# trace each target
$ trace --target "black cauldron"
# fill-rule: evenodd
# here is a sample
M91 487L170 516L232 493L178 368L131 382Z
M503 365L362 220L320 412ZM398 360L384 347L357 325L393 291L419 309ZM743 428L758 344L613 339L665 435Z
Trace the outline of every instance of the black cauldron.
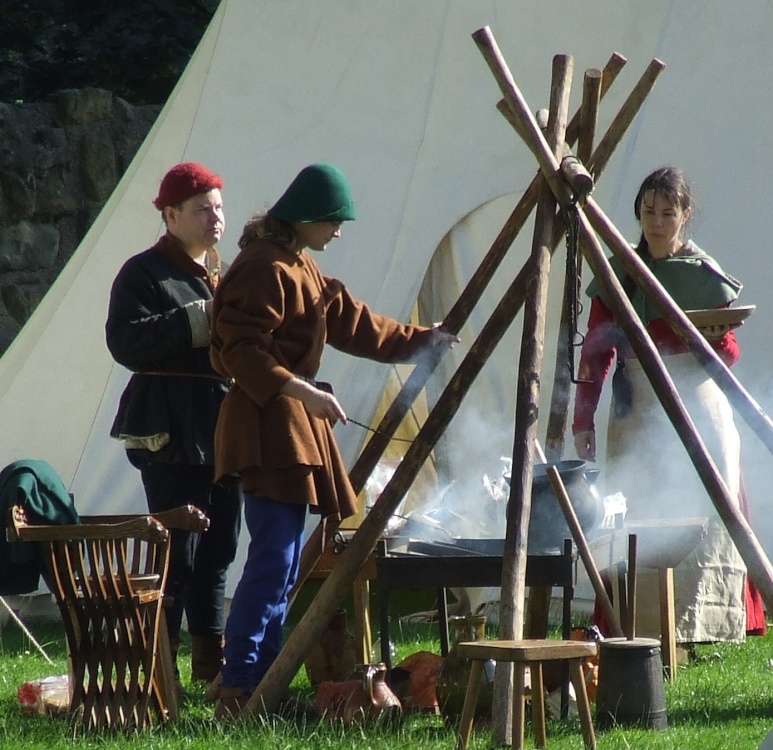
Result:
M533 468L532 497L527 550L530 555L563 548L564 539L571 538L571 533L547 475L547 469L551 466L555 466L565 486L581 528L587 538L600 521L603 502L594 486L599 470L587 468L587 462L580 460L567 460L549 464L535 464ZM504 478L510 485L510 475L506 474Z

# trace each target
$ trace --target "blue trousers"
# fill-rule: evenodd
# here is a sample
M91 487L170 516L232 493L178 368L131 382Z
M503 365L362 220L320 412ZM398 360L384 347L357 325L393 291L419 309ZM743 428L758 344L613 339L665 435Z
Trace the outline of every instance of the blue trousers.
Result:
M236 554L241 524L241 492L239 487L224 487L214 484L214 467L202 465L192 466L147 462L140 467L149 511L155 513L190 503L202 510L210 520L210 528L200 535L178 529L170 530L170 560L165 593L173 601L166 613L169 638L179 640L183 611L187 616L190 635L217 636L223 634L225 623L225 594L227 571Z
M235 591L225 629L225 664L222 670L223 686L229 688L241 688L251 691L258 685L282 648L282 632L287 612L288 595L297 578L303 538L306 506L280 503L267 498L244 493L244 517L250 536L247 558L243 572Z

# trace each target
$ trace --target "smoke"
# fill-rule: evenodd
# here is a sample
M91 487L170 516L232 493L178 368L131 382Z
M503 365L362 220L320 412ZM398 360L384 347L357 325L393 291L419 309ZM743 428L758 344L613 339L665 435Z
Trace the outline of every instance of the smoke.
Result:
M607 441L607 469L603 478L605 495L621 491L627 499L629 519L672 519L698 517L716 517L716 511L682 442L638 364L632 363L627 368L632 377L634 412L625 418L610 420ZM732 411L727 400L689 353L665 358L681 398L712 458L727 485L732 497L737 497L739 492L740 438L734 426Z

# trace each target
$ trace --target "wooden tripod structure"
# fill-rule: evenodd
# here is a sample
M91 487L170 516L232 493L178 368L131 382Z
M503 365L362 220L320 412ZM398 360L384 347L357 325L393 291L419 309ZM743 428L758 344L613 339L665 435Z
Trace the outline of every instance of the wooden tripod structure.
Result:
M535 155L541 167L443 324L444 329L457 334L536 204L537 210L531 256L512 282L438 400L386 487L361 525L242 712L242 717L273 712L294 676L356 578L391 517L488 358L522 307L525 311L519 368L510 503L503 569L500 637L522 637L525 565L546 314L547 285L552 253L566 231L555 209L576 202L561 160L567 149L579 137L578 157L596 181L665 65L654 59L594 150L592 144L598 104L626 62L614 54L603 71L587 72L582 107L570 122L566 115L572 67L571 57L559 56L555 59L547 139L529 111L487 26L472 34L505 98L499 106ZM768 607L773 612L773 569L748 525L739 512L686 411L658 353L606 259L596 231L695 354L761 440L773 453L773 425L633 252L592 198L587 197L578 211L583 255L598 279L655 390L685 446L713 502L739 550ZM436 357L413 371L351 471L350 478L356 490L361 490L394 432L440 360ZM335 528L321 524L304 549L299 580L304 581ZM559 415L548 441L559 456L567 405L553 404L551 412ZM511 715L495 702L495 741L509 744L507 724L498 721L497 714ZM512 687L499 685L497 693L512 701Z

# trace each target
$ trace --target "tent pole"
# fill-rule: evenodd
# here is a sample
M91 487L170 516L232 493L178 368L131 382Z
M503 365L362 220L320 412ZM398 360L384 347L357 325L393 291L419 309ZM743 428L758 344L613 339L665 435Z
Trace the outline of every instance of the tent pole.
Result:
M545 446L546 460L560 461L563 456L565 437L567 426L571 387L574 372L569 370L569 364L572 360L569 356L569 347L574 346L572 324L576 317L574 290L579 287L581 279L581 261L582 255L578 253L575 268L570 268L568 256L564 282L564 291L559 326L550 405L547 422ZM600 99L600 81L598 75L594 75L595 71L586 71L583 83L583 97L581 111L581 126L578 141L577 155L583 165L590 159L596 129Z
M517 384L511 478L502 566L499 637L504 640L523 639L524 622L525 581L535 445L537 434L541 378L547 313L549 278L554 234L553 229L556 201L548 185L543 180L536 211L530 263L532 274L524 303L524 316ZM553 59L553 69L547 135L551 147L557 153L563 153L573 66L572 57L557 54ZM512 700L520 700L522 696L513 696L512 664L496 668L492 712L492 733L494 745L515 744L512 722Z

